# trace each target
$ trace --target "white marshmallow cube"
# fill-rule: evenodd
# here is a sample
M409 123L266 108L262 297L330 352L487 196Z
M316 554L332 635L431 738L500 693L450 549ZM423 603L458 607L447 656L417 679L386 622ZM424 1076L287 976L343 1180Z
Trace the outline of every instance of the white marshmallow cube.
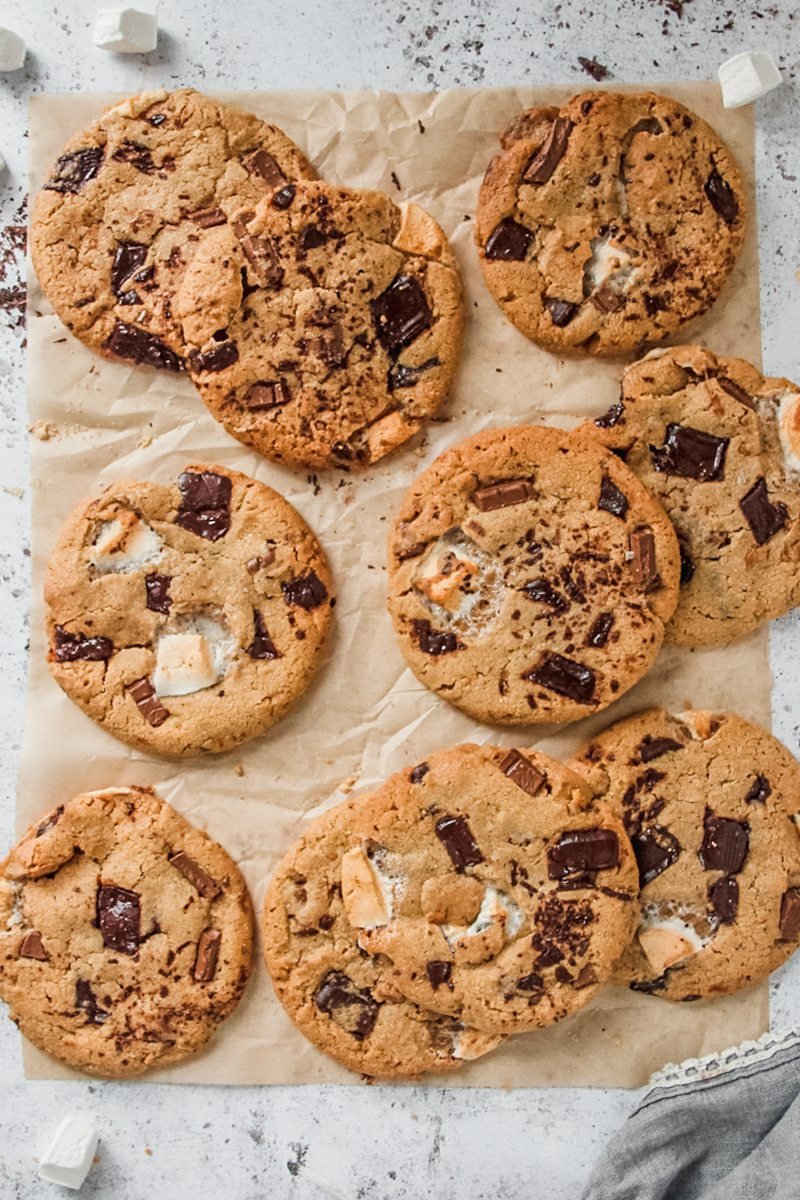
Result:
M98 1133L89 1120L79 1113L64 1118L55 1133L40 1163L38 1173L40 1178L74 1190L80 1189L88 1174L93 1162L98 1142Z
M0 71L6 72L18 70L23 66L26 52L26 46L24 40L18 35L9 29L0 27Z
M722 64L717 71L722 91L724 108L736 108L751 103L780 85L783 77L769 51L754 51L739 54Z
M155 13L132 8L100 8L97 13L93 35L94 44L102 49L118 53L146 53L156 49L158 34L157 17Z
M205 638L198 633L176 633L162 636L158 641L154 685L158 696L175 696L191 694L214 684L218 678L211 650Z

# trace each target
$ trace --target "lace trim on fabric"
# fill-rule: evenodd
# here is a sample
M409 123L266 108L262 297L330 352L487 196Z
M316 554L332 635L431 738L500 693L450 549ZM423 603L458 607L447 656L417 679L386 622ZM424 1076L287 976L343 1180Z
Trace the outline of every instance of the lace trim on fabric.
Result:
M697 1059L690 1059L678 1064L673 1063L667 1064L650 1078L650 1088L667 1088L711 1079L743 1066L765 1061L778 1052L800 1043L800 1030L793 1029L784 1031L764 1033L757 1041L745 1041L739 1046Z

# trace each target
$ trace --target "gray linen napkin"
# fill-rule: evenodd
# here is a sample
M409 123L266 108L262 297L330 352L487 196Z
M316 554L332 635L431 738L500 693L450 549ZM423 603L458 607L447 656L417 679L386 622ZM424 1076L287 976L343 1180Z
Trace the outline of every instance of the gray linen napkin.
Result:
M582 1200L798 1200L800 1196L800 1030L779 1034L767 1034L759 1040L709 1058L668 1068L653 1077L651 1090L602 1155Z

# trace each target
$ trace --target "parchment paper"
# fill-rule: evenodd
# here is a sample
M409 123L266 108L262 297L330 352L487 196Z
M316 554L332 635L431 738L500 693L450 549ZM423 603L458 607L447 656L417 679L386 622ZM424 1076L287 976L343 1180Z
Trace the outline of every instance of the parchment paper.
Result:
M305 149L325 179L381 189L429 208L452 238L463 273L468 321L462 367L445 417L414 443L358 478L332 472L315 479L269 464L228 437L209 415L187 379L102 361L66 333L30 279L28 391L32 429L33 601L29 687L18 796L19 831L48 808L84 789L130 784L154 784L185 816L218 838L242 866L258 907L274 864L315 811L354 786L368 788L436 748L466 740L525 745L551 731L501 731L476 723L424 689L404 666L385 609L385 542L389 523L410 480L446 446L485 427L538 420L565 426L604 410L616 396L621 363L557 359L532 345L503 317L482 284L471 239L478 183L507 121L525 105L561 103L574 87L521 88L418 94L294 92L230 94L220 97L278 123ZM192 458L219 463L261 478L287 495L317 531L332 561L339 596L330 658L307 697L269 735L225 756L172 764L127 749L80 712L50 679L45 664L41 591L45 563L67 509L122 476L171 481ZM665 1062L711 1052L763 1032L769 1023L766 985L712 1004L673 1005L618 989L607 989L588 1012L553 1028L511 1039L496 1053L445 1079L449 1086L638 1085ZM180 1083L354 1083L357 1079L307 1044L279 1007L259 957L245 1000L202 1056L149 1078ZM566 755L595 728L647 704L731 708L766 724L770 716L770 680L764 632L724 651L665 650L648 678L600 716L540 741L545 750ZM759 290L755 220L740 264L720 303L690 333L720 352L760 360ZM117 98L95 94L34 97L30 128L32 187L38 189L66 139ZM716 85L678 85L663 88L706 117L726 137L753 188L753 109L723 112ZM66 1078L72 1073L28 1045L24 1060L29 1077Z

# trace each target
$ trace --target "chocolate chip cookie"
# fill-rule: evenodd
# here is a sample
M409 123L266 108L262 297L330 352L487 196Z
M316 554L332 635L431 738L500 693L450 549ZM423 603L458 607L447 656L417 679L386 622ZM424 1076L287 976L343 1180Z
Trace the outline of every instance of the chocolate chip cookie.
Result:
M553 352L617 355L669 337L686 321L705 312L717 298L736 261L744 238L747 204L740 171L724 143L705 121L676 101L659 95L590 92L578 95L562 108L529 109L514 120L501 136L501 150L488 167L478 200L476 236L481 266L488 288L505 314L529 338Z
M229 214L300 178L313 178L314 172L302 153L281 130L253 116L218 103L189 88L172 92L148 91L109 108L98 121L71 139L34 203L31 226L31 251L39 282L65 326L92 349L107 356L174 371L183 369L185 353L174 308L176 287L204 231L225 223Z
M350 846L342 859L342 894L345 911L363 949L392 960L392 978L400 992L416 1002L493 1034L507 1034L545 1026L580 1009L594 996L629 943L638 917L637 864L621 821L599 805L591 812L591 793L577 775L541 753L464 745L431 755L426 762L392 776L350 821Z
M471 1029L457 1020L418 1006L404 997L391 982L387 960L367 955L358 945L358 932L346 907L346 861L354 840L350 829L362 822L363 802L354 799L321 815L287 854L269 884L264 906L262 930L266 963L281 1003L304 1035L320 1049L350 1069L371 1077L398 1077L453 1070L493 1049L503 1039Z
M288 185L219 227L206 230L184 275L174 306L187 350L187 370L212 413L232 435L271 459L312 468L367 466L416 433L426 419L435 414L447 394L456 366L462 321L459 280L453 255L439 224L413 203L399 208L383 193L300 182Z
M653 664L677 600L680 564L677 539L664 510L621 461L589 438L537 425L483 432L446 451L410 486L395 524L389 542L389 606L403 655L421 682L477 719L500 723L568 722L601 710L635 684Z
M192 826L147 788L108 789L80 795L53 810L25 834L0 866L0 995L24 1035L36 1046L73 1067L97 1076L122 1077L178 1062L202 1047L239 1002L250 973L253 932L250 896L237 866L216 842Z
M800 765L772 735L734 715L695 711L675 716L654 708L612 726L586 744L569 765L592 784L600 800L623 816L640 868L642 916L636 938L620 962L616 979L636 990L673 1000L695 1000L726 994L755 983L781 964L797 948L800 932Z
M752 365L740 359L720 358L699 346L682 346L656 351L625 370L620 399L609 411L581 428L624 457L626 463L662 502L678 533L681 549L681 586L678 606L667 627L667 640L689 645L724 644L800 604L800 387L783 378L764 378Z
M321 660L333 603L331 578L321 546L300 516L281 495L247 476L215 466L194 463L172 484L126 481L111 485L97 498L79 506L66 523L50 561L45 584L50 671L61 687L88 715L121 740L143 749L170 755L196 755L229 749L274 725L305 690Z

